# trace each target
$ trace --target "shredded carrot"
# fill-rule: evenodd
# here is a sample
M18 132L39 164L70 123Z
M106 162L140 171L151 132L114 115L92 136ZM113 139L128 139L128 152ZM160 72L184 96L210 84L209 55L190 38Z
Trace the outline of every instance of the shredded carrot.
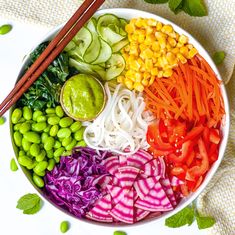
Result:
M144 90L145 94L146 108L150 110L155 114L157 118L171 118L180 119L197 122L202 117L206 117L208 125L216 126L222 119L225 113L223 100L221 95L220 86L221 82L217 78L214 72L204 58L198 55L189 60L185 64L179 63L179 65L174 68L172 76L168 78L157 78L152 85Z

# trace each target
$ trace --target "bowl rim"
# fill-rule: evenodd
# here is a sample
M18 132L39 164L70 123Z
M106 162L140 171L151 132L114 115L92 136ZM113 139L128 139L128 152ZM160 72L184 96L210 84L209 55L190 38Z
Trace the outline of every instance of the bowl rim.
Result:
M229 103L227 94L224 83L222 81L220 88L224 103L225 115L222 123L221 128L223 132L223 138L220 144L219 155L218 160L212 165L210 169L207 173L205 178L203 182L197 190L189 196L180 202L174 210L166 212L161 215L162 216L145 219L136 223L130 224L123 224L107 223L89 220L84 218L80 219L71 214L64 209L56 205L44 194L42 190L37 187L33 182L31 177L29 176L29 172L24 167L20 166L25 175L28 179L33 189L37 191L44 199L54 207L58 209L62 212L80 222L87 224L91 224L104 227L121 227L122 229L156 223L162 220L175 214L193 202L202 192L211 180L215 174L219 167L224 156L226 148L228 141L230 125L230 118ZM97 17L101 16L100 15L108 13L112 14L128 19L133 18L133 14L136 17L152 18L165 24L171 24L175 30L181 34L188 36L189 40L196 48L209 64L219 80L223 81L221 76L217 68L212 59L206 50L192 35L182 28L173 22L165 18L149 12L141 10L126 8L110 8L98 10L93 16ZM50 39L53 38L61 27L63 27L64 23L53 28L37 42L27 54L24 58L21 64L19 72L17 75L16 83L18 81L21 75L24 71L24 69L28 62L30 53L41 43ZM10 120L10 132L12 145L15 153L15 157L17 161L17 151L12 136L13 126ZM13 106L10 110L10 118L13 110ZM120 16L121 15L125 15L129 17Z

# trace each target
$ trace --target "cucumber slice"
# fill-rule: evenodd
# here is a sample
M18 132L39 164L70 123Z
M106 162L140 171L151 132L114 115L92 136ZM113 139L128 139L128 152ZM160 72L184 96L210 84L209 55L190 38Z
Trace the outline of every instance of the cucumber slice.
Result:
M124 47L129 44L129 40L127 39L123 39L123 40L117 43L112 46L113 52L113 53L118 52Z
M97 29L101 27L106 27L111 24L118 26L120 29L121 23L118 17L112 14L103 14L105 15L101 15L98 19L97 24Z
M64 49L66 52L67 52L74 49L76 46L75 42L71 41L70 41Z
M111 58L106 62L106 69L107 67L106 73L105 80L111 80L115 78L122 73L122 72L125 68L125 61L123 57L119 54L115 53L117 54L112 54Z
M98 36L96 29L95 21L94 20L90 20L87 24L87 27L90 31L92 35L93 39L90 45L87 49L83 57L84 61L87 63L91 63L95 61L98 57L100 53L101 48L101 44L99 39Z
M74 54L80 56L78 57L83 57L87 49L91 44L93 40L93 38L91 32L85 27L84 27L79 30L79 31L75 36L73 39L73 42L75 42L77 46L75 50L76 50L75 52L71 51L72 55Z
M94 62L93 60L92 64L98 64L106 62L111 56L112 54L112 49L107 42L106 42L101 38L99 36L99 39L101 47L100 52L98 57Z
M122 36L122 35L115 32L111 29L108 27L101 27L98 32L105 41L112 46L114 44L115 44L125 38L125 36Z
M127 35L127 31L126 33L125 28L128 23L125 19L121 18L120 21L121 24L120 33L122 36L126 36Z

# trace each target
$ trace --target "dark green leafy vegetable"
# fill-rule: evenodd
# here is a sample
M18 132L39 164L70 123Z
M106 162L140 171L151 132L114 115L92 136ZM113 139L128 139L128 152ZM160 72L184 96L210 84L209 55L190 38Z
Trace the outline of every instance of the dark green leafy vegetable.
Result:
M213 56L213 60L217 66L218 65L221 64L223 62L225 58L225 52L223 51L217 51L219 52L215 52Z
M18 200L17 205L16 207L21 210L23 210L23 213L26 214L34 214L38 212L41 208L41 203L42 205L41 198L36 194L27 194L23 196Z
M27 106L33 108L34 110L41 109L45 107L55 107L59 102L60 91L62 86L69 74L69 61L68 56L66 52L62 52L49 66L47 69L36 81L21 98L18 104L21 106ZM48 44L48 42L44 42L37 47L30 55L30 66L39 56L41 54Z
M181 11L183 4L183 0L169 0L168 4L170 9L176 14L180 11Z
M196 218L197 224L199 229L205 229L211 227L215 224L215 219L211 217L204 217L197 215L196 214Z

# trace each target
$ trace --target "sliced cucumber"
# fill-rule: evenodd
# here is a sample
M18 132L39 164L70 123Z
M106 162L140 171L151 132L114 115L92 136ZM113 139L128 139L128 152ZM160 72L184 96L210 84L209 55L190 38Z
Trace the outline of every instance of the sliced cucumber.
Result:
M68 52L69 51L75 49L76 45L75 42L71 41L70 41L64 49L64 50Z
M100 34L103 39L111 45L115 44L125 38L125 36L122 36L122 35L115 32L108 27L101 27L99 31Z
M129 40L127 39L123 39L123 40L117 43L112 46L113 52L113 53L118 52L124 47L129 44Z
M112 14L105 14L101 16L100 16L97 21L97 29L99 32L99 29L98 28L103 27L107 27L109 25L115 25L119 27L120 29L121 23L118 17Z
M98 64L106 62L111 56L112 54L112 49L107 42L106 42L101 38L99 36L99 39L101 47L100 52L98 57L94 62L93 60L92 64Z
M110 80L115 78L122 73L122 72L125 68L125 61L123 57L119 54L115 53L117 54L112 54L111 58L106 62L106 69L107 67L106 73L105 80Z
M95 61L98 57L100 53L101 48L101 44L99 38L98 39L98 34L96 30L96 25L94 19L92 20L90 20L87 25L88 30L91 32L93 39L90 45L87 49L83 57L84 61L87 63L91 63Z
M120 33L122 36L126 36L127 34L126 30L125 32L125 27L128 23L125 19L121 18L120 21L121 25L120 29Z
M73 40L73 42L75 42L77 46L76 54L79 55L81 56L79 57L83 57L87 49L91 44L93 40L93 38L91 32L85 27L84 27L79 30L79 31L75 36Z

